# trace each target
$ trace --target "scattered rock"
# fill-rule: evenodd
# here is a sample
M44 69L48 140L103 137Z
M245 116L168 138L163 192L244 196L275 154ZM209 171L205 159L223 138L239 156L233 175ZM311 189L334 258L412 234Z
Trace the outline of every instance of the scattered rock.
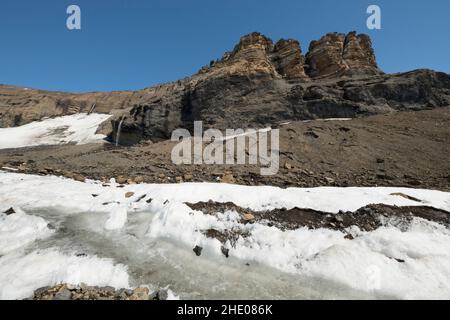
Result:
M392 193L389 195L395 196L399 196L407 199L410 200L418 202L422 202L422 201L416 198L405 194L400 192L396 192L398 193Z
M223 255L227 258L229 257L229 249L223 246L221 246L221 251Z
M223 183L234 184L236 181L234 177L231 173L227 173L223 174L220 181Z
M84 182L85 182L86 178L83 175L75 173L75 175L74 173L72 177L75 181Z
M137 176L133 179L134 181L134 183L139 184L143 183L145 181L143 176Z
M168 290L164 289L162 289L157 292L158 301L159 300L167 300L168 298Z
M255 216L253 214L249 213L245 213L243 216L243 220L246 221L251 221L255 219Z
M193 175L191 174L185 174L184 177L184 181L191 181L193 179Z
M203 248L197 245L196 245L193 250L197 256L200 256L202 252Z
M32 298L34 300L132 300L167 299L167 290L163 289L154 292L150 294L148 287L138 287L133 290L124 288L117 290L110 286L99 287L97 286L88 286L82 283L78 286L66 284L60 284L53 287L43 287L36 290Z
M123 176L119 176L115 179L116 183L121 184L125 184L127 182L127 178Z
M146 194L145 194L141 196L136 199L135 202L139 202L140 201L146 197Z
M329 177L325 177L326 182L330 184L336 183L335 182L335 180L333 178Z
M54 296L53 300L71 300L71 298L72 294L70 290L65 287L63 289Z
M134 192L126 192L125 194L125 198L129 198L133 196L134 194Z
M132 295L130 296L130 300L149 300L149 289L146 287L139 287L135 289L134 288Z
M9 215L16 213L14 209L12 207L3 212L4 214Z

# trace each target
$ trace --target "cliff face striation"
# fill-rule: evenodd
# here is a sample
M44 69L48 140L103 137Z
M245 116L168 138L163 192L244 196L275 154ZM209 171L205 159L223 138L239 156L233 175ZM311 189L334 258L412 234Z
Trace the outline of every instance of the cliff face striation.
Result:
M121 144L132 144L144 139L155 141L169 138L173 130L181 127L191 129L194 120L202 120L205 128L212 127L219 129L275 126L279 123L291 120L301 120L321 118L354 117L405 110L421 110L450 105L450 75L429 70L418 70L400 74L384 74L378 67L369 36L352 32L348 34L330 33L310 45L305 57L297 40L283 39L275 43L266 36L256 32L242 37L234 49L190 77L178 81L133 92L122 92L75 94L34 90L0 85L0 127L16 126L47 117L90 111L112 113L114 117L99 129L114 139L118 126L122 121Z

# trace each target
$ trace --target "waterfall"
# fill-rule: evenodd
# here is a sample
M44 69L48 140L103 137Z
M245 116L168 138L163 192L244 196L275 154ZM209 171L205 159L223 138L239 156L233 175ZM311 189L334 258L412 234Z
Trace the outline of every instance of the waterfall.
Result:
M115 142L116 148L119 144L120 136L122 126L124 119L124 117L122 117L119 123L117 130Z
M96 103L94 103L91 107L88 113L89 116L94 110L96 106Z

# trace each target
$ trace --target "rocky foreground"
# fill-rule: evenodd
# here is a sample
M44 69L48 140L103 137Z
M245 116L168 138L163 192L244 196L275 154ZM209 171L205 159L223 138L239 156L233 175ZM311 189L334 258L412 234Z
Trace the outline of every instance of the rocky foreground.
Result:
M147 287L140 287L133 289L117 289L108 286L104 287L93 286L89 286L82 284L75 286L67 284L61 284L56 286L39 288L34 293L33 297L29 298L32 300L168 300L168 294L167 290L160 290L152 292L151 293Z

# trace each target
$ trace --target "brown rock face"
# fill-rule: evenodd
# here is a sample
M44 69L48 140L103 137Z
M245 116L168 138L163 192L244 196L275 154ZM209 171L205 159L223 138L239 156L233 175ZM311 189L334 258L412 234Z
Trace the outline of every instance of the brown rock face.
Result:
M330 33L321 38L320 40L311 42L309 51L306 57L307 73L311 78L324 77L332 77L362 75L377 75L382 74L376 63L375 57L370 38L366 35L362 34L358 35L353 31L346 35L339 33Z
M286 40L283 39L274 44L271 39L259 33L255 32L250 34L243 36L232 52L226 53L221 60L211 64L210 68L206 68L202 69L201 73L221 75L226 74L239 75L268 75L273 78L298 79L305 79L307 77L304 71L304 65L305 59L301 51L299 41L290 39Z
M307 78L304 69L305 63L305 59L302 54L299 42L291 39L287 40L281 39L276 43L274 47L272 60L279 74L283 77L289 79L303 79Z

